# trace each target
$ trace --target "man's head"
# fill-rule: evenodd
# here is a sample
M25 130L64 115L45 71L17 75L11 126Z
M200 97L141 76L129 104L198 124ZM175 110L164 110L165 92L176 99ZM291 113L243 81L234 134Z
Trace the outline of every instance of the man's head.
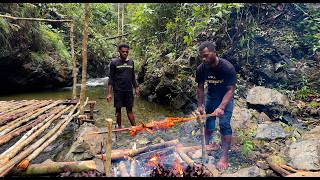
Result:
M217 58L215 45L214 43L207 41L204 42L200 44L202 45L199 46L199 50L200 56L204 64L206 64L210 65L214 64Z
M120 44L118 47L118 49L120 56L121 59L126 60L128 56L129 50L129 46L126 44Z

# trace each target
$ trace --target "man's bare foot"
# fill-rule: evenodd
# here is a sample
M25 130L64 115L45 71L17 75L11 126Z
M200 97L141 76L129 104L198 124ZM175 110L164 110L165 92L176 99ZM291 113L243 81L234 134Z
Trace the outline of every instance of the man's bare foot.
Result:
M224 170L228 168L228 161L226 157L221 157L218 163L217 164L217 169L220 171Z

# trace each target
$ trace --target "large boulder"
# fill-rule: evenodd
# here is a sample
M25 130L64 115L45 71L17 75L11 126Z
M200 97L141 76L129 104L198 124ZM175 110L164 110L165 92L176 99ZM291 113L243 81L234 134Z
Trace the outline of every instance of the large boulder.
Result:
M297 169L310 170L320 170L320 142L319 138L317 139L304 140L302 141L293 143L289 148L288 154L291 160L290 163L293 167Z
M279 123L270 123L266 124L258 124L256 135L257 140L258 139L261 139L272 140L280 138L286 138L289 134L286 133Z
M65 159L67 160L74 161L79 161L88 159L92 159L96 154L100 154L101 152L101 145L103 142L103 136L100 134L95 134L93 135L89 133L98 132L101 130L99 128L89 123L83 123L77 131L74 137L75 137L74 142L70 148L70 149L66 155Z
M258 105L272 105L276 104L280 105L289 106L289 101L287 97L279 92L273 89L266 88L261 86L257 86L250 89L247 94L247 98L246 99L249 104Z
M256 166L252 166L250 167L241 169L234 173L230 174L222 174L221 177L265 177L266 175L265 171L261 169Z

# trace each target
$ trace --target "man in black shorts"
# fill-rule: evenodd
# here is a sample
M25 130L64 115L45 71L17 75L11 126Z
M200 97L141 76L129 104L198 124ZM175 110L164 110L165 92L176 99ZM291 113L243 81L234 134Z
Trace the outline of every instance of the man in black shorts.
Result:
M130 122L132 126L136 126L134 115L132 111L134 95L133 97L133 87L136 95L139 96L139 89L138 85L136 81L134 70L134 62L130 59L128 59L129 47L127 44L122 44L118 46L119 57L112 60L110 64L110 71L107 92L107 101L111 103L112 97L112 90L114 95L114 106L116 109L116 117L118 128L121 128L121 108L126 106L127 115Z

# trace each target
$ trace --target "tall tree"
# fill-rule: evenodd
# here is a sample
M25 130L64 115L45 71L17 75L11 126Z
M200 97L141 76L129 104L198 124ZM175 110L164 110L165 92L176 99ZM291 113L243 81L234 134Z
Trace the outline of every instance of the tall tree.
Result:
M90 4L86 3L84 5L84 27L83 31L82 48L82 79L81 83L80 102L80 114L84 114L84 102L86 94L86 90L87 72L87 36L88 28L89 10L89 5Z

